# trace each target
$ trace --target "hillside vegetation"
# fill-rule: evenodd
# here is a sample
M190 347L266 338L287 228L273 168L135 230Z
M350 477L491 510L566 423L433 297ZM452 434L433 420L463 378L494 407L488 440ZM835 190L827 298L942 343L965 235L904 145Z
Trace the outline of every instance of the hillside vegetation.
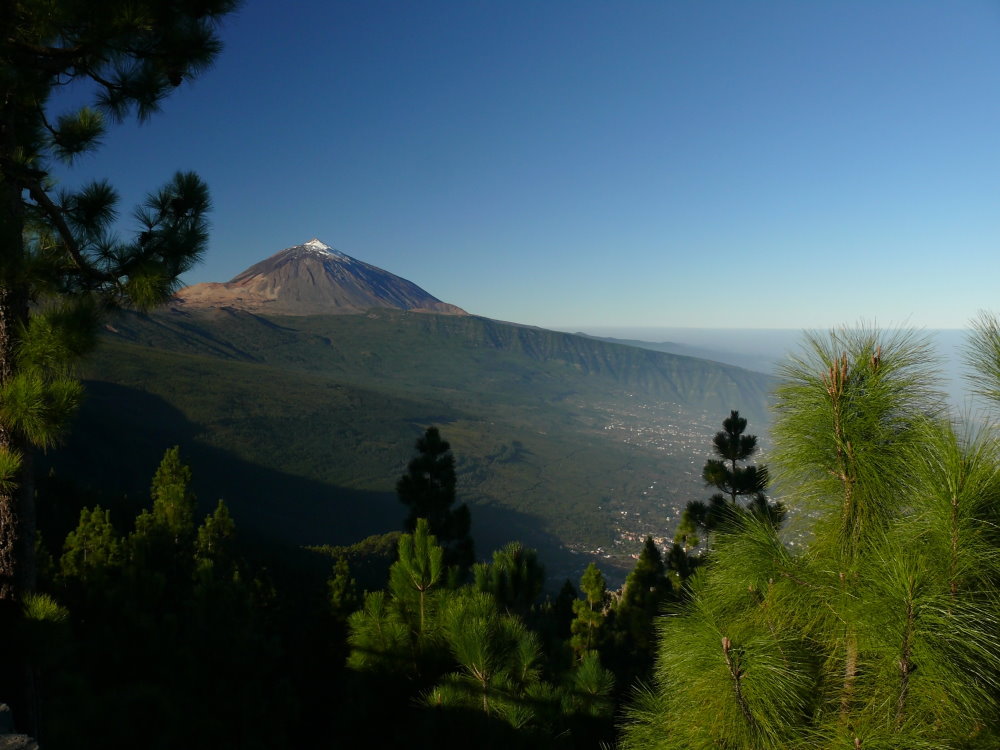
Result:
M760 417L771 381L764 376L687 357L671 356L483 318L428 315L381 310L360 316L264 317L224 309L191 313L172 310L148 316L124 314L109 325L100 349L85 370L90 395L69 445L50 458L58 473L88 477L105 491L139 493L165 446L180 443L203 469L197 494L206 502L224 496L245 529L299 544L347 544L368 534L397 529L402 515L391 491L416 436L429 424L444 425L457 454L460 494L475 507L475 536L484 552L515 537L545 550L557 575L557 548L613 550L622 532L633 529L637 512L656 533L670 534L668 515L702 490L697 469L717 415L734 406ZM122 456L121 467L92 460L96 450ZM665 436L672 425L695 438L671 443Z

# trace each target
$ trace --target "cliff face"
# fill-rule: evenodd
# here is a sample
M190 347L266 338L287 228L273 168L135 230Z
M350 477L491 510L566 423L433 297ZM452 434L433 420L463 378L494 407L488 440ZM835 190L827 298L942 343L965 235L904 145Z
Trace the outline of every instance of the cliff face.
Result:
M315 239L306 243L286 249L252 266L225 283L204 283L182 289L175 297L175 303L191 308L229 307L248 311L288 315L357 314L372 308L389 308L408 311L458 315L466 315L464 310L439 300L408 280L349 256Z

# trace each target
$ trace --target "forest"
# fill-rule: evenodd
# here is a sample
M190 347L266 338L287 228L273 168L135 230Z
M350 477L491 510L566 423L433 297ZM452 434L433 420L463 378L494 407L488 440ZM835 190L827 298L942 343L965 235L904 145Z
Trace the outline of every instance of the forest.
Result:
M663 550L647 538L622 588L612 591L595 563L557 591L545 591L544 560L517 541L489 553L472 548L475 515L455 493L455 454L436 426L427 428L398 484L401 530L347 547L282 550L244 543L224 501L200 519L181 448L168 449L152 480L147 503L133 518L119 518L99 506L82 507L77 525L60 538L46 505L72 507L84 501L69 483L39 483L38 588L21 596L16 617L7 609L3 684L16 711L47 747L273 747L347 744L359 738L414 747L985 748L996 746L1000 653L997 600L1000 445L991 421L953 418L936 389L928 344L914 333L847 329L809 337L781 372L768 466L755 462L756 438L736 410L723 420L703 470L707 499L689 502L672 544ZM1000 402L1000 321L985 313L976 323L967 352L977 394ZM812 535L805 546L790 546L780 533L788 510L808 515ZM782 487L781 503L768 496L772 482Z
M1000 441L989 409L957 417L938 390L931 347L918 333L858 327L807 336L778 372L767 466L754 462L758 444L736 407L723 420L702 473L709 498L690 502L666 550L646 539L622 588L612 591L596 563L557 591L545 591L544 559L516 540L496 550L474 549L476 513L456 492L454 452L437 425L428 425L398 483L400 531L340 548L292 548L247 541L224 500L200 512L183 446L167 447L147 495L105 507L65 477L38 472L37 455L63 441L85 393L76 372L108 314L161 305L208 246L208 187L193 173L178 172L132 213L140 229L124 240L115 232L119 196L107 181L57 190L52 167L94 150L115 120L150 117L169 93L206 69L221 49L216 27L238 4L229 0L153 0L94 4L58 1L5 3L0 44L0 643L0 699L11 707L16 728L48 748L264 748L369 744L412 747L831 748L991 748L999 745ZM966 352L972 390L988 405L1000 406L1000 320L985 312L974 322ZM75 81L90 86L92 103L54 118L48 107L55 92ZM809 526L808 543L791 545L781 532L790 513Z

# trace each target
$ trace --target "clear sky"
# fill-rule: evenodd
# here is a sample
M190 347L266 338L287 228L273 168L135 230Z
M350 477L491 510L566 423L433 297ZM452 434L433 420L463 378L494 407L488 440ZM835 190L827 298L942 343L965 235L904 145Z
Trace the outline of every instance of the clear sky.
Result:
M226 47L214 68L176 92L149 123L114 127L102 148L63 176L67 184L89 177L107 177L122 191L124 212L178 169L195 170L209 183L215 205L210 252L185 282L223 281L278 250L316 237L353 256L409 279L443 300L492 318L551 327L623 326L815 328L864 321L938 328L963 327L978 309L1000 309L1000 6L995 0L783 2L476 1L250 0L222 29Z

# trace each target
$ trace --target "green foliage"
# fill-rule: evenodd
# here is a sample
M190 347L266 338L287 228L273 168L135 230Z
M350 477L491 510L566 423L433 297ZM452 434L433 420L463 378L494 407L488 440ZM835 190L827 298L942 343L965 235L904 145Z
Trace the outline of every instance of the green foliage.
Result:
M169 506L188 503L191 473L172 448L161 463L153 483L154 507L136 518L136 530L124 544L112 527L110 513L99 507L82 509L79 525L67 535L54 592L60 605L50 595L24 599L29 619L25 634L33 662L33 679L40 697L41 734L50 748L132 747L263 748L292 745L288 731L293 710L289 698L289 667L284 645L303 635L285 621L276 629L278 618L268 584L254 573L238 547L234 520L222 501L197 530L177 526L178 515ZM312 660L327 667L336 665L319 652L310 654ZM265 711L270 718L266 726L256 726ZM314 593L321 598L321 580ZM170 720L184 714L183 723Z
M396 487L400 501L410 509L404 525L410 531L415 529L419 519L426 519L430 532L440 539L445 549L449 563L468 569L474 558L470 535L470 514L466 504L452 508L456 498L456 484L455 461L448 442L441 439L437 427L428 427L416 444L418 455L409 462L406 474L398 480Z
M107 119L120 120L134 112L140 120L149 117L175 88L208 67L221 49L216 27L238 0L197 0L181 3L170 0L114 0L88 5L70 0L5 3L1 13L4 33L0 43L0 119L4 133L0 141L0 399L0 451L24 457L37 448L48 449L63 437L83 394L72 370L76 360L93 347L101 314L120 305L145 307L165 301L177 285L177 278L199 258L207 242L208 190L194 173L179 173L134 213L139 228L129 240L113 231L118 196L105 181L92 182L75 190L56 191L55 162L69 163L100 146ZM30 461L25 461L17 478L22 497L15 497L14 478L3 472L0 483L0 600L34 589L32 530L35 519ZM51 109L66 106L68 99L51 95L64 87L72 87L77 109L56 114Z
M537 548L550 569L574 564L565 544L611 548L615 537L610 498L638 497L644 518L663 500L674 503L697 495L701 481L684 473L690 457L623 440L601 428L643 402L642 420L683 424L695 413L727 407L720 394L739 393L745 415L761 420L772 378L685 358L673 358L542 330L507 331L500 322L379 310L368 315L268 319L236 312L196 311L117 315L85 372L96 382L81 415L80 430L101 435L116 454L147 461L150 450L119 436L155 430L170 444L183 441L199 468L199 496L241 497L241 527L295 543L344 544L397 525L401 518L391 502L355 500L359 491L392 492L387 467L407 465L416 424L436 424L455 452L458 500L473 509L489 505L476 538L490 549L513 538ZM92 446L81 440L55 456L60 471L77 473L94 483L134 494L140 490L135 479L102 469ZM296 480L279 518L268 509L284 485L274 474L280 472ZM102 403L135 402L142 411L109 413ZM376 350L384 366L372 372L361 354ZM655 481L664 496L641 495ZM192 430L204 438L190 444Z
M972 387L973 392L996 404L1000 402L1000 321L995 314L981 311L976 319L972 321L972 331L964 350L964 359L970 368L966 374L966 379Z
M748 422L735 410L723 422L723 430L716 433L713 439L713 449L718 458L708 460L704 466L702 476L706 484L720 490L707 502L691 501L687 505L675 533L675 542L681 544L685 552L698 546L705 535L718 530L737 527L743 523L746 516L754 516L769 522L777 528L784 519L785 512L781 504L769 500L765 494L769 481L769 473L766 466L744 465L757 451L757 436L744 434ZM690 567L695 567L695 560Z
M426 519L418 519L413 534L404 534L399 538L398 559L390 569L389 592L374 592L366 595L363 608L349 617L351 654L349 664L353 669L389 672L404 669L411 673L427 672L439 659L438 591L445 571L443 560L444 551L430 532Z
M206 517L202 525L198 530L196 546L196 555L202 559L216 559L231 555L231 549L235 536L235 524L224 501L220 499L214 512Z
M647 538L634 568L627 577L619 598L614 607L614 649L618 654L618 660L622 662L621 672L626 684L631 683L634 677L645 677L652 666L654 647L654 621L665 603L672 598L673 591L662 556L651 536Z
M572 638L571 645L578 657L589 651L598 649L602 642L602 630L608 598L604 576L594 563L590 563L581 577L580 590L585 599L574 601L573 606L575 617L571 625Z
M198 567L208 574L213 566L210 558L197 559L196 555L195 498L190 486L192 476L190 468L181 462L179 446L166 451L154 475L150 490L152 508L143 510L136 518L134 531L127 537L125 544L126 555L132 564L131 568L136 586L142 586L144 596L169 596L169 592L179 590L181 581L189 581ZM211 535L214 530L223 531L210 521L205 533ZM223 511L222 523L228 511Z
M44 448L53 445L65 430L82 396L82 387L79 382L66 378L46 378L36 370L17 372L0 386L0 422L17 431L29 444Z
M167 450L154 476L150 492L153 502L152 513L154 520L176 538L189 535L193 531L196 500L190 488L192 470L181 462L179 445ZM216 522L208 524L211 529L224 533L228 512L222 504L216 512L218 518Z
M509 612L525 617L541 593L545 578L544 567L540 564L536 550L525 548L521 543L513 542L500 549L494 551L491 563L477 563L473 569L474 586L480 591L491 594L499 605Z
M351 572L346 558L342 555L337 557L333 569L332 574L328 581L328 591L331 610L336 618L344 621L352 613L358 609L362 602L355 579L351 576Z
M26 620L40 622L61 623L67 621L69 615L68 610L49 595L42 593L33 593L25 596L22 602L22 610Z
M602 666L598 652L588 651L582 654L569 676L568 692L564 705L564 712L571 714L578 714L593 718L605 717L611 715L613 708L612 695L615 683L613 674Z
M121 543L110 519L110 512L97 506L90 510L85 508L81 511L79 524L76 529L68 534L63 545L63 553L60 559L60 572L64 578L84 581L106 575L109 570L119 566L122 561Z
M220 499L214 512L207 516L197 531L194 549L195 566L202 577L229 578L238 573L235 545L236 537L236 526L224 501Z
M347 666L360 671L379 671L389 675L405 674L413 671L411 627L404 619L390 596L384 590L365 594L363 608L353 613L348 620L350 630L349 643L351 651Z
M459 667L458 671L445 676L443 680L431 690L426 699L430 705L471 707L489 715L497 714L516 728L530 722L531 712L523 698L528 687L539 680L540 648L537 637L527 629L519 618L500 612L493 597L484 593L451 597L442 617L442 634Z
M418 698L423 707L434 710L422 718L427 744L436 746L438 730L450 738L457 731L463 745L533 747L572 739L585 746L596 736L608 737L612 707L613 678L594 655L586 655L571 667L560 667L561 653L550 653L547 641L513 610L512 604L525 609L537 595L541 570L535 552L513 544L495 552L493 564L477 566L476 582L455 589L441 586L441 548L435 544L425 519L419 519L414 534L400 537L399 561L394 565L389 590L366 594L363 608L349 616L349 668L370 680L364 683L372 716L383 716ZM506 602L480 587L497 589ZM455 746L455 738L444 740L444 746ZM424 596L422 610L417 607L420 594ZM403 739L405 729L392 736Z
M0 492L9 493L13 491L17 484L19 474L21 470L23 461L23 457L18 451L5 447L0 446Z
M429 533L429 525L425 519L418 519L413 534L405 534L400 537L398 552L399 559L390 569L389 587L396 601L416 615L414 622L418 635L427 634L432 619L429 610L432 606L431 593L441 582L445 568L443 563L444 549L437 544L436 537Z
M794 489L800 502L834 527L819 532L822 539L829 539L841 556L853 557L897 514L923 442L924 424L942 411L942 400L937 390L928 343L905 331L881 336L869 329L847 330L832 331L827 338L808 335L802 353L792 357L781 369L783 380L777 392L776 419L772 433L775 459L787 488Z
M799 554L782 544L767 518L745 518L738 527L719 531L708 562L692 580L689 598L658 622L659 650L652 688L641 693L630 707L622 747L883 748L983 748L995 745L1000 661L996 522L1000 485L1000 458L995 437L987 433L964 436L938 417L940 402L927 375L930 362L924 342L902 333L881 336L861 329L808 337L806 351L786 365L777 404L776 463L791 501L815 517L811 544Z
M100 313L95 300L91 297L86 296L79 298L57 299L35 312L21 332L18 359L19 366L28 371L68 374L72 372L70 365L95 347Z

